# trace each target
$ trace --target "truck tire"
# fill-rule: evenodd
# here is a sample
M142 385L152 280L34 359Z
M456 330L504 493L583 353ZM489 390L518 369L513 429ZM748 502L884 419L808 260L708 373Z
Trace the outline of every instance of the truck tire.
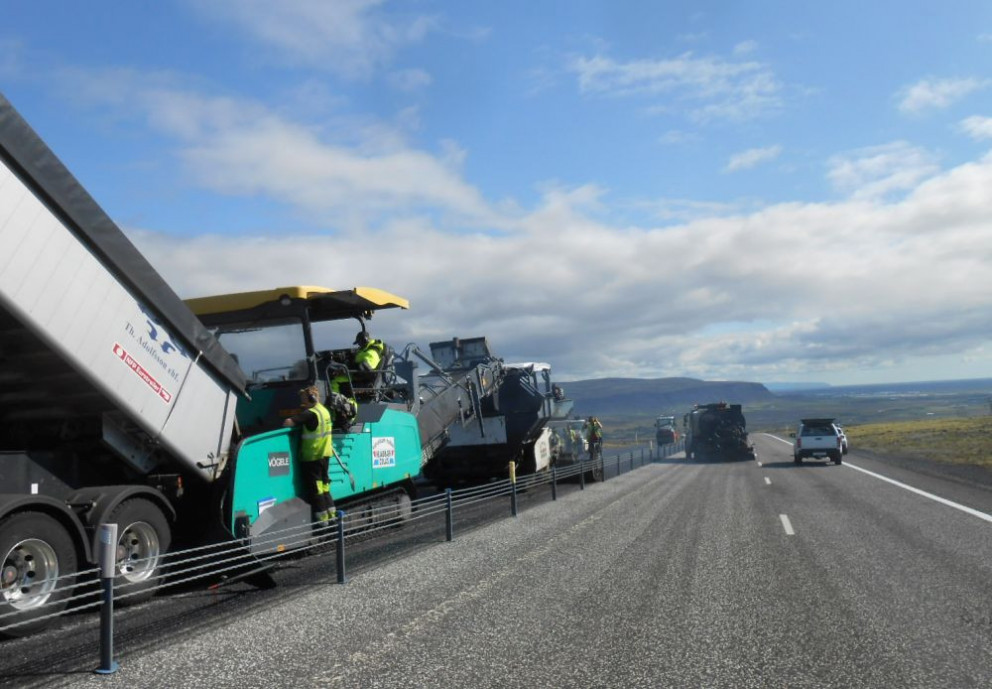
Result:
M830 457L834 464L837 465L841 464L842 460L842 454L839 450L838 452L832 453Z
M16 637L25 636L44 629L53 622L55 618L37 619L62 612L66 607L77 570L77 556L75 544L68 531L54 518L44 513L31 511L16 513L4 519L0 525L0 615L19 613L16 617L0 618L0 626L22 621L33 620L0 633L1 636Z
M118 524L118 542L116 572L119 601L121 605L133 604L147 600L153 596L156 588L162 581L163 557L171 542L171 534L169 524L161 509L147 499L133 498L120 503L111 513L105 521Z
M602 482L604 478L603 459L601 454L599 454L596 459L594 466L590 473L590 477L593 482Z

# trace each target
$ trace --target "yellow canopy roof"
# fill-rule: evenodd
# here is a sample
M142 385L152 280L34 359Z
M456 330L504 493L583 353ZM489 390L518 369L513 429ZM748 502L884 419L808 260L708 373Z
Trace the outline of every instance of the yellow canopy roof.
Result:
M318 321L351 317L357 314L388 308L409 309L408 300L380 289L359 286L349 290L337 290L316 286L290 286L266 290L200 297L184 300L188 307L198 316L245 311L269 304L279 303L283 299L307 301L311 320Z

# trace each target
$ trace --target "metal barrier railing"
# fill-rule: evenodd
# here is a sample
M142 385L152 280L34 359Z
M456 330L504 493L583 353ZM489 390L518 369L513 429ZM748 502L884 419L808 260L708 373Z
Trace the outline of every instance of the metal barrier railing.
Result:
M404 518L395 505L363 509L360 517L338 509L337 517L324 524L308 524L266 533L261 539L238 539L161 554L154 558L131 560L132 566L156 565L154 586L128 581L117 572L116 551L116 524L101 525L99 567L51 578L55 585L48 590L49 600L30 609L59 608L53 613L17 620L25 611L18 609L0 614L0 634L72 612L99 607L101 611L101 641L99 674L111 674L119 668L113 657L113 602L209 578L214 579L229 572L256 571L270 567L279 559L318 551L332 543L336 546L337 583L346 584L346 542L360 537L364 540L402 524L406 526L444 514L446 541L453 541L456 511L500 497L511 496L511 517L518 515L517 491L529 491L548 484L552 501L558 500L559 483L578 476L580 489L584 491L586 475L597 475L605 481L612 468L619 475L682 451L684 446L679 443L618 455L609 461L601 455L562 466L552 466L549 471L517 476L512 462L509 478L459 490L447 489L442 493L411 501L409 515ZM46 588L48 582L38 582Z

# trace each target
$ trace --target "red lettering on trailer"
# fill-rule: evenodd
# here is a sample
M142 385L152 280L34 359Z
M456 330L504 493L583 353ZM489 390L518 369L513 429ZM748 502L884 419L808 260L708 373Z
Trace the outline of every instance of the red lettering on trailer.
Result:
M124 363L150 387L156 392L163 401L167 403L171 402L172 394L167 390L142 366L118 343L115 343L113 350L115 355Z

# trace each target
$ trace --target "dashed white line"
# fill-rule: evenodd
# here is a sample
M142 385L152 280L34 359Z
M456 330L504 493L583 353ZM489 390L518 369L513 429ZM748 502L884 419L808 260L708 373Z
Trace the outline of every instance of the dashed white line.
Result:
M771 483L770 478L766 477L765 476L764 480L767 485L771 485Z
M784 530L787 535L795 535L795 532L787 515L783 514L779 514Z
M848 468L857 470L878 479L909 491L913 493L953 508L988 522L992 523L992 515L971 508L922 490L860 467L846 461L841 465ZM792 444L791 442L778 437L772 434L765 433L766 436L787 444Z

